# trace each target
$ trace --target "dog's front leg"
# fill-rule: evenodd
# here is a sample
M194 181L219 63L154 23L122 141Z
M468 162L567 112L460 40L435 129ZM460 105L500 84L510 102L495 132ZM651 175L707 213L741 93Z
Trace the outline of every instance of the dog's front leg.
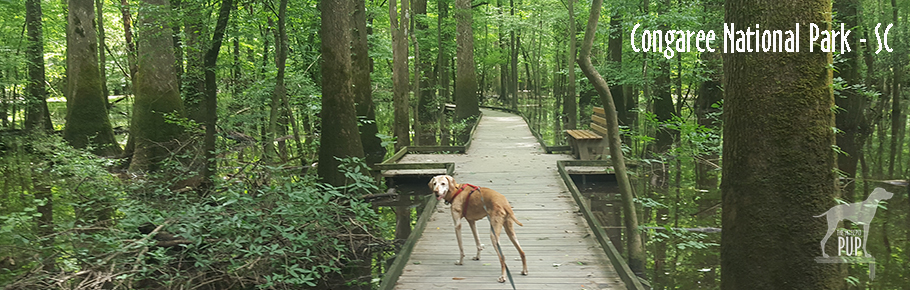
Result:
M475 223L477 221L472 221L468 220L469 225L472 231L475 242L475 243L477 250L476 256L472 259L474 260L478 260L480 259L481 251L484 249L483 244L480 243L479 235L478 234Z
M452 212L455 225L455 232L458 246L460 253L459 260L454 264L459 265L463 265L464 253L462 241L461 230L462 225L461 221L461 217L460 213L456 213L453 209L453 212Z

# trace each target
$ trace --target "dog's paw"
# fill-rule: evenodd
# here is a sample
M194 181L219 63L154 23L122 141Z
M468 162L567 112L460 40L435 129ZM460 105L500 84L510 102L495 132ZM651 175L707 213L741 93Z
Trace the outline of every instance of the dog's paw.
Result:
M458 265L463 265L463 262L461 261L457 261L453 264Z
M527 276L528 274L528 270L523 270L521 273L521 275Z
M480 257L478 256L476 256L471 259L477 261L480 260Z
M500 283L504 283L506 280L504 276L500 276L498 279L499 284Z

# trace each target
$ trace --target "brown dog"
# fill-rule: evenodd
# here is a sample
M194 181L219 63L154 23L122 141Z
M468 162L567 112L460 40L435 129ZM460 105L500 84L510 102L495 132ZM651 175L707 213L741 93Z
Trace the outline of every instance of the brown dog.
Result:
M500 242L500 230L504 228L509 238L520 254L523 266L522 275L528 275L528 271L525 254L518 242L514 231L513 220L517 225L522 225L516 218L508 201L503 195L489 188L475 186L468 184L457 184L452 176L444 175L439 175L432 178L429 185L438 200L442 199L451 204L451 211L455 225L455 230L461 258L454 264L463 265L464 253L461 235L461 221L464 216L471 228L477 248L477 254L472 260L479 260L483 245L480 243L475 221L488 217L492 227L491 240L494 246ZM505 282L506 266L504 259L498 248L495 248L500 260L502 273L498 280L500 283Z

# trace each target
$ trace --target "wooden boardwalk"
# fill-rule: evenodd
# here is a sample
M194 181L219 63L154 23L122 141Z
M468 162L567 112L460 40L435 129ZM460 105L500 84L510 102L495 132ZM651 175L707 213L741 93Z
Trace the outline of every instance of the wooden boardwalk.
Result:
M513 114L490 110L483 110L484 115L475 133L473 143L466 154L454 155L426 154L408 154L399 163L420 162L456 162L455 177L458 182L493 188L506 196L512 206L517 217L525 226L515 226L518 240L528 256L529 276L520 275L521 263L516 250L504 233L501 239L501 248L518 289L622 289L626 288L602 249L593 236L572 197L556 170L556 160L571 159L568 155L545 154L522 118ZM480 261L470 260L476 250L470 229L465 222L462 231L466 258L462 266L453 265L459 254L449 207L440 202L417 243L396 285L395 289L511 289L509 282L497 283L500 269L494 246L490 244L489 222L485 219L477 222L481 242L485 245Z

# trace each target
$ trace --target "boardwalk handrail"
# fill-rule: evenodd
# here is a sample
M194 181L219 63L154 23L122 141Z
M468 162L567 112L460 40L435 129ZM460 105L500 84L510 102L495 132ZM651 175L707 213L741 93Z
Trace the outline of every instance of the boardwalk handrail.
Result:
M579 207L590 228L598 241L609 258L611 263L628 289L633 290L643 290L648 289L643 284L648 284L646 280L641 279L633 273L625 260L609 239L598 219L594 217L589 205L584 199L574 182L569 175L565 168L567 166L593 165L604 166L610 163L606 161L588 161L566 160L561 160L557 162L557 167L560 175Z
M395 259L386 271L379 288L381 290L390 290L394 288L417 242L421 236L438 202L436 198L431 197L427 199L422 212L406 241L402 246L396 255ZM446 169L446 174L453 176L455 164L450 162L445 163L406 163L384 164L375 164L383 168L382 170L407 169Z
M451 152L465 154L470 147L475 133L481 118L483 116L481 111L477 117L470 131L468 139L464 145L458 146L405 146L388 159L379 164L387 164L394 163L403 158L406 153L440 153Z

